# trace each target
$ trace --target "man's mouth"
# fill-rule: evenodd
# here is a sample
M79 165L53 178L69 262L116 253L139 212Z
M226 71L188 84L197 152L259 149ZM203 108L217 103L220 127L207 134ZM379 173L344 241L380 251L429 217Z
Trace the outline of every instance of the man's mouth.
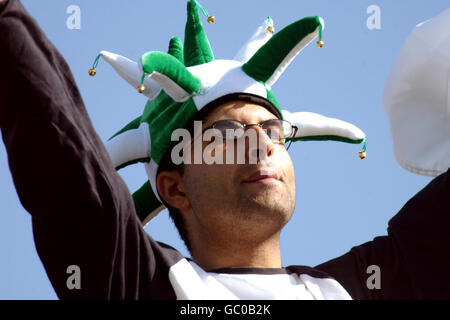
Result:
M272 183L281 180L279 172L276 169L268 167L269 168L262 168L255 171L248 176L243 180L243 183Z

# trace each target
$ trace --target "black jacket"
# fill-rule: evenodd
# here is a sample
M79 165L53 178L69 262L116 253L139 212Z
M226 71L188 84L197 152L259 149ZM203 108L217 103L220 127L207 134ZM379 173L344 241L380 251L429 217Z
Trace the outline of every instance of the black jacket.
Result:
M175 294L169 283L168 270L181 256L177 251L164 244L154 241L144 230L136 215L132 199L125 184L114 169L102 142L94 130L69 68L64 59L49 41L18 0L10 0L0 3L0 127L8 155L9 165L21 203L32 216L33 230L37 250L57 295L63 299L175 299ZM388 236L378 237L371 241L351 249L347 254L312 268L285 268L302 272L330 275L343 285L354 299L413 299L450 298L450 170L435 179L412 199L389 221ZM76 264L83 270L82 290L68 290L66 267ZM381 273L381 289L369 289L366 282L369 276L366 268L371 265L379 266Z

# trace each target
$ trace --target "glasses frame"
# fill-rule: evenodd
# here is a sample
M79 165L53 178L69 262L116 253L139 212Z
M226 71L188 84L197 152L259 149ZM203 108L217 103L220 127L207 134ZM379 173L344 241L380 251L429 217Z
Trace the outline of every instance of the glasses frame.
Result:
M224 119L215 122L202 130L202 136L206 130L211 129L215 129L219 130L214 126L221 122L226 121L231 121L237 123L241 125L244 132L246 131L248 127L258 126L259 127L264 131L267 136L268 134L263 130L262 126L269 121L271 121L275 120L280 121L284 123L288 123L291 127L292 128L292 132L289 137L284 137L283 140L285 140L284 144L286 148L286 150L289 150L290 145L292 144L293 138L296 134L298 130L298 126L292 125L289 121L280 119L270 119L263 121L259 123L251 124L246 124L234 119ZM286 146L287 140L289 140L289 143L287 147ZM223 137L224 140L227 137ZM269 137L269 139L273 140Z

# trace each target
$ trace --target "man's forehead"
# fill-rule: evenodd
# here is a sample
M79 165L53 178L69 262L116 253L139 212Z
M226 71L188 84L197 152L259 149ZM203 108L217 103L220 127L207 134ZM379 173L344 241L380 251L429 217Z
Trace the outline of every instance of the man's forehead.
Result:
M259 123L259 122L271 119L277 119L277 116L270 112L266 107L250 102L239 100L233 100L225 103L217 107L212 111L205 117L204 122L207 125L219 120L232 119L240 121L246 123Z

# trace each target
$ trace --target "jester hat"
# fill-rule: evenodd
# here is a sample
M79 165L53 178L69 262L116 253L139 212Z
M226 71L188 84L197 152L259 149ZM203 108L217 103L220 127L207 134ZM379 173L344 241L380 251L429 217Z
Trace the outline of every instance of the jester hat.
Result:
M198 13L199 8L207 16L206 10L195 0L187 0L187 21L185 29L184 46L179 38L175 37L170 40L168 53L155 51L145 53L138 62L103 50L97 57L89 73L93 76L100 57L107 61L123 79L148 98L143 114L129 123L107 141L106 147L117 170L134 163L143 162L149 180L133 194L136 210L141 221L145 224L164 208L156 187L156 177L159 164L172 145L171 136L174 130L186 127L198 113L220 99L237 96L241 99L257 102L279 117L300 128L291 140L332 140L364 144L360 157L364 158L365 142L365 135L360 129L350 123L309 112L291 112L281 109L273 93L271 88L298 53L318 36L318 47L323 45L321 38L324 25L322 18L316 16L303 18L274 33L273 21L269 16L232 60L220 60L215 58ZM213 22L213 18L208 15L208 22Z

